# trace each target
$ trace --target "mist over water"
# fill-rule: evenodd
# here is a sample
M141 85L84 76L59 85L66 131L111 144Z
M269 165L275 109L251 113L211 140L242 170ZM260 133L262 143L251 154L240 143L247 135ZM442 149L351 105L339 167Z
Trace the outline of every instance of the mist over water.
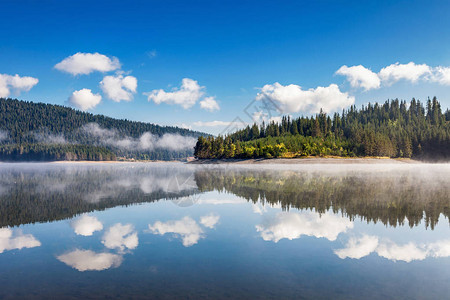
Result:
M246 299L251 298L271 298L275 289L277 297L297 299L301 297L366 298L442 298L450 292L446 284L450 279L450 181L450 164L418 164L381 161L377 163L317 164L242 164L196 165L176 163L42 163L0 164L0 266L5 272L0 273L0 298L47 297L51 295L63 296L77 292L81 297L135 298L144 295L151 298L202 297ZM44 265L49 275L40 276Z

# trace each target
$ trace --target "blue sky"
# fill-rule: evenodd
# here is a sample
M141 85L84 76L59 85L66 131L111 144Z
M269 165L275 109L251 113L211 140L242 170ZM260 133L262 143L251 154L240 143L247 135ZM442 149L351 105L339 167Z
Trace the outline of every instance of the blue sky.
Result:
M314 113L320 106L331 112L354 103L359 106L368 102L383 102L390 97L410 100L412 96L422 100L436 95L446 109L450 104L450 2L444 1L6 1L0 1L0 73L11 97L28 100L80 107L81 97L96 101L90 95L101 96L100 103L86 110L110 116L168 125L184 125L196 130L218 133L224 130L227 123L238 117L245 122L253 121L243 110L253 101L271 100L283 113L295 116ZM89 74L74 75L73 64L64 71L54 66L77 53L86 54L99 54L93 59L118 59L120 67L106 71L87 66ZM184 77L193 81L186 93L173 94L173 88L179 88ZM12 76L38 78L38 84L28 82L14 86ZM127 85L121 81L128 76L134 77L138 85ZM349 67L362 65L362 69L347 69L335 74L344 65ZM100 84L109 75L112 83L102 88ZM84 55L74 63L86 63ZM73 93L88 88L90 93ZM202 107L200 103L207 98L209 102Z

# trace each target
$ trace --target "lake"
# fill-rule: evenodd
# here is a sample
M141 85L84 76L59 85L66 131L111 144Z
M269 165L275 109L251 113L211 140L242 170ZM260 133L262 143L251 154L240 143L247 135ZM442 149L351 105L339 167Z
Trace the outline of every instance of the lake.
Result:
M0 164L0 299L76 298L199 299L443 299L450 295L450 164L388 164L212 165L191 165L179 163L107 163L101 164L67 163L36 163L32 164Z

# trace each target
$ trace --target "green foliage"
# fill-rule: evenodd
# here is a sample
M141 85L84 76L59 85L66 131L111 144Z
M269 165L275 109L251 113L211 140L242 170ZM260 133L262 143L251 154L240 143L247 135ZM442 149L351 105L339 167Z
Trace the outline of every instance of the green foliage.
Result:
M6 145L0 145L0 160L5 161L62 161L60 160L75 161L85 160L94 161L116 161L116 155L111 150L101 147L86 145L56 144L8 144Z
M288 117L283 117L281 123L272 122L267 125L263 124L260 129L254 124L225 137L228 147L235 145L234 155L229 154L225 156L214 150L221 145L223 137L211 138L199 138L193 154L198 158L235 158L323 156L373 156L415 158L433 160L450 159L450 114L448 110L443 114L439 103L435 97L428 101L426 110L420 102L413 99L408 107L405 101L394 100L388 101L381 105L377 103L364 106L359 110L354 106L340 114L335 113L332 118L322 111L313 117L302 117L292 120Z
M185 158L193 155L193 149L176 151L160 148L149 150L116 147L99 143L98 139L80 129L88 123L95 123L104 129L113 130L118 139L132 138L137 139L147 132L160 137L165 134L175 134L197 138L202 133L176 127L165 127L148 123L114 119L101 115L95 115L62 106L49 104L28 102L10 99L0 98L0 159L17 160L58 160L65 156L70 159L105 160L105 155L109 161L117 156L148 160L171 160ZM59 138L64 141L48 141L44 138L50 136ZM70 153L76 155L71 157Z

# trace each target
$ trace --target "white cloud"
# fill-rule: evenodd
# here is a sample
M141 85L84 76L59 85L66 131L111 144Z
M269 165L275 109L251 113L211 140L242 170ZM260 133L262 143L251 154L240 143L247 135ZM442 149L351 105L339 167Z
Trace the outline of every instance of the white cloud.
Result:
M205 227L213 229L218 222L221 216L213 214L209 214L209 215L202 216L200 219L200 223Z
M273 85L268 84L263 87L256 97L256 101L266 101L269 103L274 103L281 113L293 113L302 112L315 113L319 112L321 108L326 112L336 111L347 107L355 103L355 98L347 93L341 92L336 84L332 84L327 87L318 87L314 89L304 90L299 86L292 84L285 86L275 82Z
M433 68L433 73L431 77L430 76L430 81L440 83L438 84L445 85L450 85L450 67L443 67L439 66L435 68Z
M331 241L335 241L339 234L347 231L347 229L353 228L353 223L346 218L340 217L330 213L326 213L320 216L319 214L312 212L304 212L300 213L288 212L280 212L266 220L263 224L256 225L256 229L264 240L269 241L277 242L282 239L296 239L303 235L312 236L319 238L325 238Z
M25 76L21 77L17 74L13 76L6 74L0 74L0 97L7 97L11 94L11 89L17 93L19 93L22 91L28 91L40 81L36 78Z
M143 93L148 96L148 101L153 101L157 104L163 103L179 105L186 109L192 107L204 94L204 87L200 86L197 81L187 78L182 79L182 84L180 88L175 88L170 92L166 92L162 89L158 90L154 90L148 93Z
M342 259L347 258L359 259L366 256L375 251L378 245L378 238L374 236L365 235L360 238L353 238L355 237L350 238L345 248L336 250L334 251L337 256Z
M98 94L93 94L91 90L87 88L76 91L75 90L71 96L70 96L68 100L70 104L82 110L86 110L91 109L98 105L101 101L102 97Z
M346 76L352 87L362 87L367 91L373 89L379 88L381 83L386 86L390 86L398 81L403 80L415 83L420 80L426 82L435 82L442 85L450 85L450 67L436 66L438 67L431 67L425 64L416 64L413 62L406 64L401 64L397 62L381 69L378 74L375 73L361 65L349 67L343 66L335 73L337 74Z
M71 225L77 235L87 236L91 236L95 231L99 231L103 229L103 224L96 218L91 216L85 215L84 215L80 217L71 222Z
M209 121L205 122L201 121L194 122L193 125L199 127L217 127L222 126L237 125L241 126L240 125L244 126L242 123L238 122L234 122L220 121L217 120L213 121Z
M133 94L136 93L137 85L137 80L134 76L129 76L123 77L123 75L119 75L115 76L105 76L101 82L100 81L100 86L102 90L106 95L110 99L116 102L125 101L131 101L133 98Z
M106 72L115 70L121 67L119 60L115 57L110 58L102 54L96 53L80 53L80 52L66 58L62 61L55 65L55 68L61 71L69 73L73 75L89 74L95 71Z
M26 248L32 248L37 247L42 245L33 235L29 234L24 234L20 232L15 234L13 237L13 231L9 228L0 228L0 253L2 253L6 250L10 250Z
M183 129L187 129L192 130L192 125L184 124L186 123L180 123L182 124L177 124L173 125Z
M76 250L57 256L57 259L71 267L81 272L86 271L99 271L108 269L112 267L117 267L121 264L123 259L120 255L109 253L97 253L90 250L84 250L76 249Z
M138 245L138 238L137 234L134 230L134 227L130 224L122 225L121 223L117 223L109 228L105 233L102 238L102 242L107 248L112 249L118 249L123 252L126 249L135 249Z
M360 238L350 238L344 248L335 250L334 253L342 259L348 258L359 259L368 255L373 252L377 253L381 257L394 261L400 261L409 262L417 260L423 260L428 257L433 257L437 258L442 257L450 257L450 240L443 240L432 243L418 245L414 242L410 242L402 245L399 245L390 241L384 241L380 242L378 237L365 235Z
M219 105L215 99L215 97L206 97L201 101L200 102L200 106L201 108L211 112L220 110L220 109Z
M346 76L352 87L355 88L361 87L366 91L373 89L376 89L380 87L380 79L377 74L368 69L361 65L356 66L348 67L344 65L336 71L336 74Z
M148 226L149 230L154 234L163 235L167 233L171 233L175 236L181 238L183 246L188 247L198 243L199 240L204 237L202 228L198 224L195 220L187 216L179 220L173 220L165 222L158 221L153 224Z
M381 69L378 75L384 84L390 85L400 80L405 80L409 81L413 83L417 82L418 80L426 76L431 74L431 69L428 65L424 64L416 64L413 62L406 64L399 64L398 62Z

